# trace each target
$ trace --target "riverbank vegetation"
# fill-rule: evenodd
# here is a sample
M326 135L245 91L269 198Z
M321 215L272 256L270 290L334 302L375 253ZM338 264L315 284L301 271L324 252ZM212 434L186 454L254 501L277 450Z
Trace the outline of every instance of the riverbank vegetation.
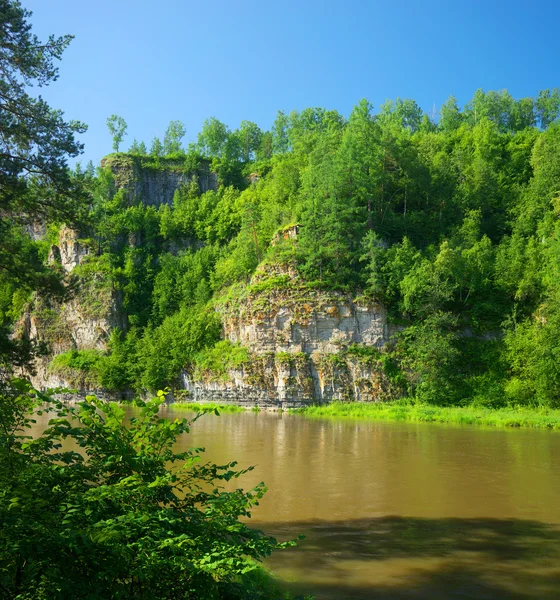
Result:
M238 489L224 491L224 486L253 468L238 469L235 462L219 466L202 461L202 448L175 453L173 449L178 437L188 433L193 422L183 418L161 419L160 410L163 398L137 403L138 414L128 420L123 407L90 397L76 406L66 406L48 401L49 427L35 440L27 433L34 420L22 413L22 404L33 402L29 386L21 381L17 385L20 395L3 395L0 410L1 424L11 429L9 437L2 435L0 470L0 580L5 598L201 598L271 598L280 594L273 579L259 569L260 561L274 550L294 545L277 541L239 520L247 518L266 490L263 483L248 492Z
M471 405L467 406L440 406L404 401L383 403L344 403L338 402L322 406L311 406L299 409L292 409L287 412L313 418L342 418L387 421L401 421L435 423L458 425L469 425L514 428L534 428L556 430L560 430L560 410L556 409L518 406L506 408L489 408L482 406Z

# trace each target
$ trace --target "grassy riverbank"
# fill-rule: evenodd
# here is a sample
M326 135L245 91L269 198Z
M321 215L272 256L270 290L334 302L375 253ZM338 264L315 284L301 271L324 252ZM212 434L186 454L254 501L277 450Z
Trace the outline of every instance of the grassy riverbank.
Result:
M400 402L392 403L342 403L338 402L323 406L312 406L300 409L295 409L289 412L301 414L312 417L352 418L378 420L422 422L431 422L470 425L480 425L496 427L502 427L555 429L560 430L560 410L535 407L500 408L496 409L472 406L460 407L445 407L417 404L409 404Z
M219 412L230 413L241 412L245 412L247 409L243 407L231 404L226 405L217 403L198 403L194 402L188 403L178 403L169 404L170 408L180 410L198 412L211 412L216 410Z

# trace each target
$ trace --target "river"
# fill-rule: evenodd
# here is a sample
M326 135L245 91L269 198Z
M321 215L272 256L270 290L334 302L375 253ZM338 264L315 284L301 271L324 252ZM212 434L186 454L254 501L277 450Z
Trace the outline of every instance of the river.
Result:
M428 599L468 598L549 599L560 597L560 433L536 430L506 430L421 424L309 419L300 415L250 412L205 416L198 420L183 445L207 447L206 458L219 463L236 459L241 467L255 465L255 470L244 476L239 484L246 488L264 480L269 490L251 518L253 525L283 540L305 534L298 547L275 553L266 563L294 593L313 593L318 600L379 598ZM180 414L168 407L164 412L171 417Z

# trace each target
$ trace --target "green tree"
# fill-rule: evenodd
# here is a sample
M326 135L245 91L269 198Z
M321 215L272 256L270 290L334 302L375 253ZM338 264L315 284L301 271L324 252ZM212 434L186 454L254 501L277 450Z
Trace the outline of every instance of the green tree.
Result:
M379 116L379 120L383 123L387 124L392 123L396 126L408 130L412 132L416 131L420 128L422 121L423 113L421 109L414 100L397 98L395 101L388 100L382 105Z
M221 486L245 473L232 463L221 466L200 462L200 449L174 450L177 439L188 434L192 423L185 419L163 420L159 412L163 397L137 405L139 414L129 420L121 407L90 397L76 407L51 406L55 411L48 429L36 440L27 435L31 418L10 413L8 405L0 405L0 534L0 576L3 598L92 598L174 599L187 597L195 600L269 597L267 590L257 590L250 577L260 561L276 548L287 547L242 522L266 491L262 483L248 493L241 490L225 491ZM20 383L20 401L28 398L29 389ZM71 443L84 453L63 449Z
M119 152L119 147L123 140L125 135L126 135L127 125L123 118L117 115L113 114L107 120L107 126L112 137L113 143L113 149L115 152Z
M459 128L463 120L463 116L458 106L456 98L451 95L442 106L440 110L440 115L439 126L442 131L454 131Z
M552 90L548 89L539 92L536 102L536 109L537 115L541 128L545 129L552 123L557 120L560 113L560 91L557 87Z
M73 137L87 128L79 122L65 122L62 112L54 110L40 97L34 99L29 92L31 87L48 85L56 80L58 75L56 64L73 36L50 37L44 43L31 33L30 14L16 1L0 0L0 134L0 286L5 290L11 289L25 295L38 288L51 293L62 291L56 271L43 266L39 245L31 241L22 228L34 220L61 220L74 221L82 216L86 205L82 184L84 174L74 176L68 168L67 159L79 155L83 146ZM9 337L8 322L4 318L0 323L0 370L29 358L29 347Z
M253 159L260 146L262 138L262 132L258 125L249 121L242 121L240 125L239 129L236 133L240 142L242 161L247 162Z
M227 126L214 117L209 118L204 121L201 131L198 135L197 142L197 147L200 153L209 157L222 157L230 132Z
M338 168L341 173L342 192L347 198L349 203L355 204L357 208L356 219L362 221L361 225L369 230L373 229L380 196L380 184L382 164L381 132L373 114L373 106L363 98L353 109L347 126L344 132L341 145L337 155ZM359 236L362 232L356 222L356 232Z
M176 121L171 121L164 135L163 150L164 155L168 155L182 152L182 140L186 132L184 124L180 121L174 120Z
M458 400L457 395L460 390L458 384L458 365L459 353L456 346L458 337L456 331L457 319L452 314L441 311L436 311L428 316L423 320L414 324L407 328L400 334L398 344L398 353L407 373L410 387L410 392L422 401L438 404L453 404Z
M289 150L290 146L288 131L289 125L289 117L282 111L278 111L277 115L273 124L272 129L273 150L275 154L281 154L286 152Z
M128 151L131 154L140 154L140 146L135 137Z
M154 137L151 144L150 151L150 155L154 157L161 157L163 154L163 146L159 138L158 137Z

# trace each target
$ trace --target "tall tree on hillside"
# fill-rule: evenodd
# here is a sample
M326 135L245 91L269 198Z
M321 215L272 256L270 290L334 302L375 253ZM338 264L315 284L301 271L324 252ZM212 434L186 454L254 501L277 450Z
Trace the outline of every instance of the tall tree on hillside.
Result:
M544 130L553 122L558 119L560 112L560 91L557 87L552 90L548 89L539 92L536 102L536 110L540 125Z
M396 127L406 129L412 132L418 131L422 123L423 112L414 100L397 98L396 101L386 101L381 107L379 117L379 121L386 126L392 124Z
M239 139L241 150L241 154L243 162L248 162L254 158L255 152L259 149L262 137L262 132L256 123L248 121L242 121L240 125L239 129L236 133Z
M307 108L300 112L294 111L289 115L288 137L291 148L301 155L309 156L317 144L325 142L327 138L331 141L329 145L337 145L340 141L345 123L344 117L334 110L327 111L323 108Z
M269 131L267 131L262 134L260 145L256 154L257 160L264 159L270 159L274 153L273 146L273 134Z
M357 212L356 219L368 229L373 230L375 221L376 203L379 197L379 190L382 162L382 152L380 140L380 129L373 114L373 107L367 100L363 99L353 109L343 136L341 145L337 155L337 161L342 192L356 207ZM356 227L356 234L360 228Z
M459 128L459 127L463 121L463 116L458 105L455 97L451 95L441 107L440 112L439 128L444 131L453 131Z
M20 289L31 290L47 286L50 290L56 282L53 272L43 266L36 247L21 230L21 226L31 220L53 218L64 220L73 220L85 205L78 180L68 171L67 158L77 156L82 150L82 145L73 136L86 130L85 125L74 121L66 122L61 111L54 111L42 98L29 95L33 86L45 86L57 79L58 73L55 65L73 36L51 37L44 43L31 33L31 27L27 20L30 15L18 2L0 0L0 147L0 288L5 290L13 285ZM25 357L18 353L17 343L9 338L5 323L0 321L0 363L17 362Z
M290 144L288 132L289 122L288 116L282 111L278 111L278 112L272 127L273 151L277 154L281 154L287 152L290 148Z
M527 128L534 127L536 124L537 118L535 101L531 98L522 98L514 102L513 106L510 112L508 127L510 131L521 131Z
M113 141L113 149L115 152L119 152L119 147L123 140L125 135L126 135L127 125L124 119L118 115L112 114L107 120L107 125Z
M182 140L186 132L184 124L180 121L176 120L170 122L164 136L163 147L163 153L166 155L182 152Z
M161 157L163 153L163 146L160 139L156 136L152 141L150 148L150 155L154 157Z
M197 142L197 148L199 152L205 156L212 157L221 157L224 151L230 133L229 128L215 117L204 120L201 131L198 135Z
M356 224L356 213L353 200L346 197L342 190L336 152L332 147L328 135L319 136L316 148L309 158L309 165L303 177L302 186L302 194L303 198L300 222L302 226L299 236L299 248L302 253L303 261L300 271L309 280L317 280L324 284L338 286L350 283L355 275L353 268L357 259L356 248L357 229Z

